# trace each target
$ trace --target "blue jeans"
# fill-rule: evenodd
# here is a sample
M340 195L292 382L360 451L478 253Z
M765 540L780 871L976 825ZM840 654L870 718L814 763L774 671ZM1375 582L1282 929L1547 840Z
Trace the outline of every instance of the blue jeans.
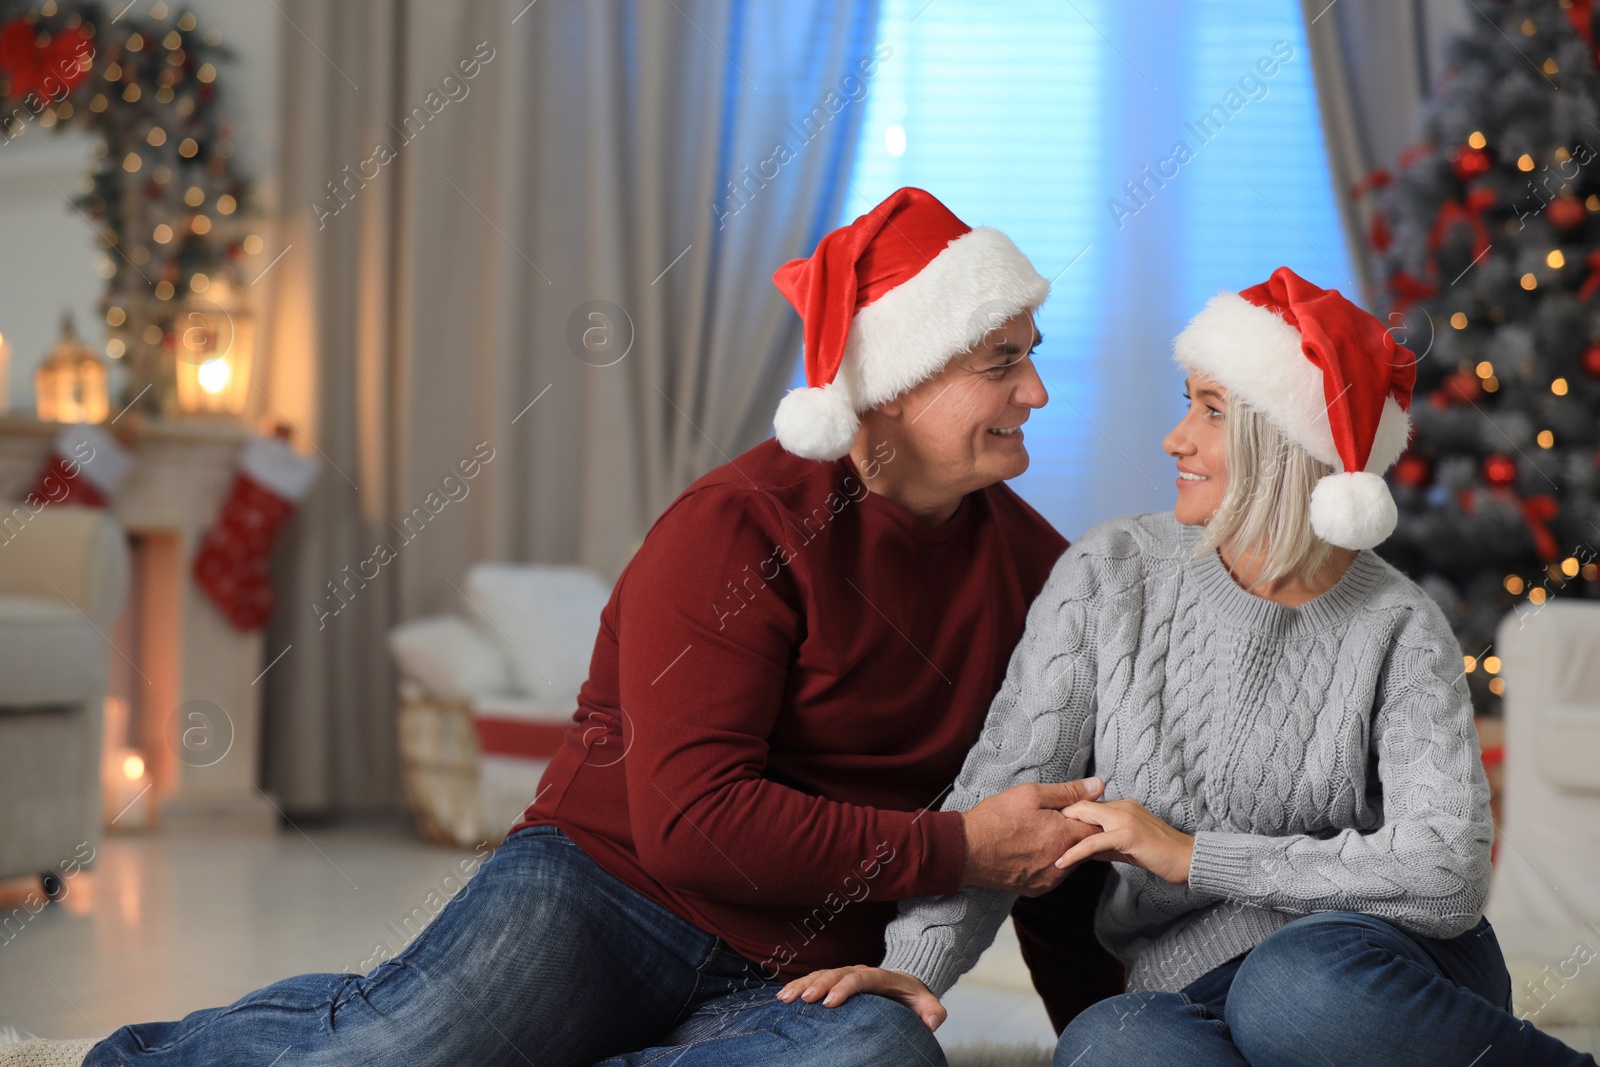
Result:
M1189 1067L1266 1067L1270 1065L1393 1067L1430 1064L1470 1067L1595 1064L1593 1057L1575 1051L1510 1014L1510 980L1495 936L1486 919L1460 937L1440 941L1411 935L1383 919L1350 912L1328 912L1296 919L1267 937L1251 951L1210 971L1178 993L1130 993L1100 1002L1077 1017L1062 1034L1055 1053L1055 1067L1133 1066L1182 1063Z
M634 891L598 867L573 841L554 827L537 826L514 833L411 944L368 974L312 974L290 978L251 993L228 1006L195 1011L180 1021L125 1026L90 1049L84 1067L304 1067L582 1067L603 1061L606 1066L712 1067L758 1063L768 1067L864 1064L945 1065L939 1046L910 1009L878 996L861 996L838 1009L775 1000L780 987L725 944Z

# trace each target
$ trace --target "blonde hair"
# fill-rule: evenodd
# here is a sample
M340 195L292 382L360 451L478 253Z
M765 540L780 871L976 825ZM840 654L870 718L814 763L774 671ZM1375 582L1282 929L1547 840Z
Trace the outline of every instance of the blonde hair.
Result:
M1252 553L1250 573L1237 576L1250 587L1296 576L1309 581L1326 564L1332 546L1313 532L1310 515L1310 499L1317 481L1335 470L1289 439L1261 413L1230 392L1226 416L1228 483L1221 505L1206 525L1205 533L1195 551L1197 556L1229 544Z

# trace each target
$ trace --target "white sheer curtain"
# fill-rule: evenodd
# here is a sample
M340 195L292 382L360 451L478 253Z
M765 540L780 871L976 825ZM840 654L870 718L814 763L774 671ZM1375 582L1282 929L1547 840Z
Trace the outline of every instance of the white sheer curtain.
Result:
M615 575L655 516L693 478L766 437L798 343L798 322L767 279L784 259L807 253L839 213L859 119L860 63L871 58L876 1L639 0L635 2L430 0L282 0L296 32L286 36L283 257L265 277L270 377L263 401L327 458L328 468L287 537L277 584L284 600L268 634L268 656L290 649L266 676L266 784L291 813L385 808L398 800L393 718L394 684L383 637L396 620L457 607L461 572L476 559L578 561Z

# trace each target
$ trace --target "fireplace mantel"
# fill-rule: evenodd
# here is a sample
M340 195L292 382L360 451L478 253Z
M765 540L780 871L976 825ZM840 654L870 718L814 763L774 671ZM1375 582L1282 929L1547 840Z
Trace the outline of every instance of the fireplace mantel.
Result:
M193 419L144 422L134 443L133 468L110 505L134 542L135 576L127 623L137 636L131 685L138 687L137 741L153 774L160 819L165 822L223 821L276 826L276 808L259 787L261 688L257 681L264 665L262 633L237 631L191 579L191 565L200 540L215 518L230 485L238 455L250 432L244 425L224 420ZM33 487L61 425L13 414L0 416L0 500L19 502ZM107 656L130 654L113 648L108 634Z

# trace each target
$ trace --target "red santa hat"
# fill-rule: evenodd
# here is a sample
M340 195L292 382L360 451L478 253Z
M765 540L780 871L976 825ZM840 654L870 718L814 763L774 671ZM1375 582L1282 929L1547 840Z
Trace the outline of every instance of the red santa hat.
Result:
M848 452L856 436L859 413L893 398L939 372L953 355L969 350L1005 319L1037 308L1048 295L1049 284L1010 239L995 229L969 227L932 195L918 188L901 188L866 214L824 236L812 256L788 262L772 276L775 284L804 320L804 352L807 386L790 391L781 401L773 423L779 443L790 452L809 459L834 460Z
M1396 526L1396 506L1382 476L1404 451L1410 431L1408 412L1416 375L1415 356L1397 343L1381 322L1334 290L1321 289L1281 266L1268 281L1237 293L1219 292L1175 339L1175 358L1185 369L1209 377L1261 413L1287 437L1336 470L1316 484L1309 507L1315 534L1332 544L1351 549L1371 548L1386 539Z

